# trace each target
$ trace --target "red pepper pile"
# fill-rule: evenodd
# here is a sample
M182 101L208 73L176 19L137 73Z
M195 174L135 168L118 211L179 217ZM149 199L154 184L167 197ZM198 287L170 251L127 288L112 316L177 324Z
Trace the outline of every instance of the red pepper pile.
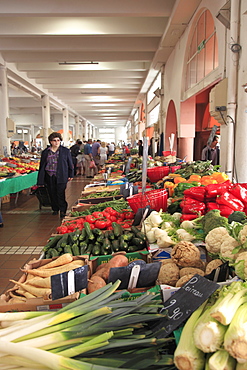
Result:
M211 184L204 186L198 186L187 189L184 192L184 197L180 205L182 212L182 216L181 220L193 220L199 216L204 214L209 211L215 209L219 209L221 216L227 217L235 211L241 211L247 213L247 184L232 184L230 180L220 184Z
M128 210L122 212L118 212L111 207L107 207L103 212L94 212L90 215L89 215L75 219L76 220L65 221L61 226L57 227L57 233L62 234L72 232L77 229L81 230L84 226L84 222L89 222L91 229L97 228L98 229L108 230L112 230L112 222L116 222L122 226L122 228L128 228L132 225L134 218L134 214L132 211Z

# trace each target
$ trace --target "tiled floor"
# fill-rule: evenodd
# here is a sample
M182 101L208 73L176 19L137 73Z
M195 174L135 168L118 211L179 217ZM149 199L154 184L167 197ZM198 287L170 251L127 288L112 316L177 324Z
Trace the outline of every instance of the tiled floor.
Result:
M43 247L47 242L52 233L55 233L56 229L61 223L59 216L52 215L50 207L43 207L39 210L39 202L36 196L24 192L19 194L17 204L15 204L15 196L12 197L9 203L2 204L1 210L3 218L4 227L0 229L0 295L13 284L9 282L9 279L17 280L21 275L21 268L29 261L34 258L39 259ZM73 206L80 197L81 192L85 185L90 181L81 176L77 176L72 181L68 183L66 194L68 205L68 211Z

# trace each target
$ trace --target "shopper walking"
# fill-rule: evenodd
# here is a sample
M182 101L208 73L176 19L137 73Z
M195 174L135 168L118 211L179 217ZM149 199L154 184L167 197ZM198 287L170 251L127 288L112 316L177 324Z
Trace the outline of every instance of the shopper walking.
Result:
M88 140L84 147L85 165L85 174L87 178L93 178L94 176L95 170L92 166L91 168L91 162L93 161L92 150L92 139L88 139Z
M47 148L42 151L39 170L38 174L38 178L37 185L46 185L51 201L51 205L54 215L56 215L60 212L60 216L61 218L65 217L68 205L65 196L65 192L67 184L73 177L74 170L73 165L71 154L69 149L61 145L62 138L61 134L57 132L54 132L49 135L48 140L50 144Z
M78 139L77 139L75 144L71 146L70 150L71 154L74 167L74 176L76 176L77 170L77 157L80 151L80 146L82 143L82 141Z
M96 165L95 170L95 174L98 174L100 158L99 154L99 150L101 142L102 141L99 140L95 141L92 145L92 156L94 161Z
M100 147L99 148L99 153L100 157L99 164L101 168L104 167L105 163L107 159L108 149L105 142L102 142Z
M115 145L112 141L109 145L109 156L113 155L115 151Z

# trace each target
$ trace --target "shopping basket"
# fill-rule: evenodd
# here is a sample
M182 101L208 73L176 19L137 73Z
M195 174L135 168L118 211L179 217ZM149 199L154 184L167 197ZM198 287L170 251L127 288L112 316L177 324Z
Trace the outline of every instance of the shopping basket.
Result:
M38 198L39 202L39 209L41 209L43 205L43 207L51 207L51 202L49 194L46 186L38 186L33 192L34 195Z
M155 166L157 167L148 168L147 171L147 175L149 179L152 183L154 183L160 180L164 177L168 175L170 170L169 166Z
M144 194L140 193L127 198L128 203L131 208L135 213L137 212L139 208L143 208L149 205L151 209L158 211L160 211L161 208L164 213L167 209L167 204L168 194L166 189L155 189L144 193Z

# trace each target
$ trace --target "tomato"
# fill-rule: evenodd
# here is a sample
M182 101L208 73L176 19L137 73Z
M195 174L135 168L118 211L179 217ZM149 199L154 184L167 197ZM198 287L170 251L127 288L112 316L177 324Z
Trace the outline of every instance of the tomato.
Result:
M112 222L116 222L117 221L117 217L112 215L113 216L110 216L111 223Z
M134 213L132 212L125 212L125 219L134 219Z
M83 217L79 218L77 220L77 225L81 225L79 224L83 225L85 221L85 218Z
M114 227L111 226L107 227L107 230L113 230L113 228Z
M93 216L96 218L103 218L104 217L102 212L96 211L92 213L92 217Z
M115 216L119 213L117 211L110 207L108 207L104 210L107 212L112 216Z
M85 221L91 224L95 222L96 220L94 216L92 215L88 215L85 217Z
M95 227L95 226L93 223L89 224L90 228L90 229L94 229Z
M111 217L110 213L104 210L103 212L102 212L104 217L108 219Z
M120 213L119 212L118 217L120 220L124 220L125 218L125 213Z
M95 227L96 228L101 229L105 229L106 227L106 221L102 220L96 220L95 225L94 223Z
M106 223L106 228L107 228L112 225L112 221L110 219L106 219L105 221Z
M56 229L59 235L60 234L64 234L68 232L68 230L67 226L60 226Z
M123 223L121 226L123 227L121 228L129 228L131 226L127 223Z

